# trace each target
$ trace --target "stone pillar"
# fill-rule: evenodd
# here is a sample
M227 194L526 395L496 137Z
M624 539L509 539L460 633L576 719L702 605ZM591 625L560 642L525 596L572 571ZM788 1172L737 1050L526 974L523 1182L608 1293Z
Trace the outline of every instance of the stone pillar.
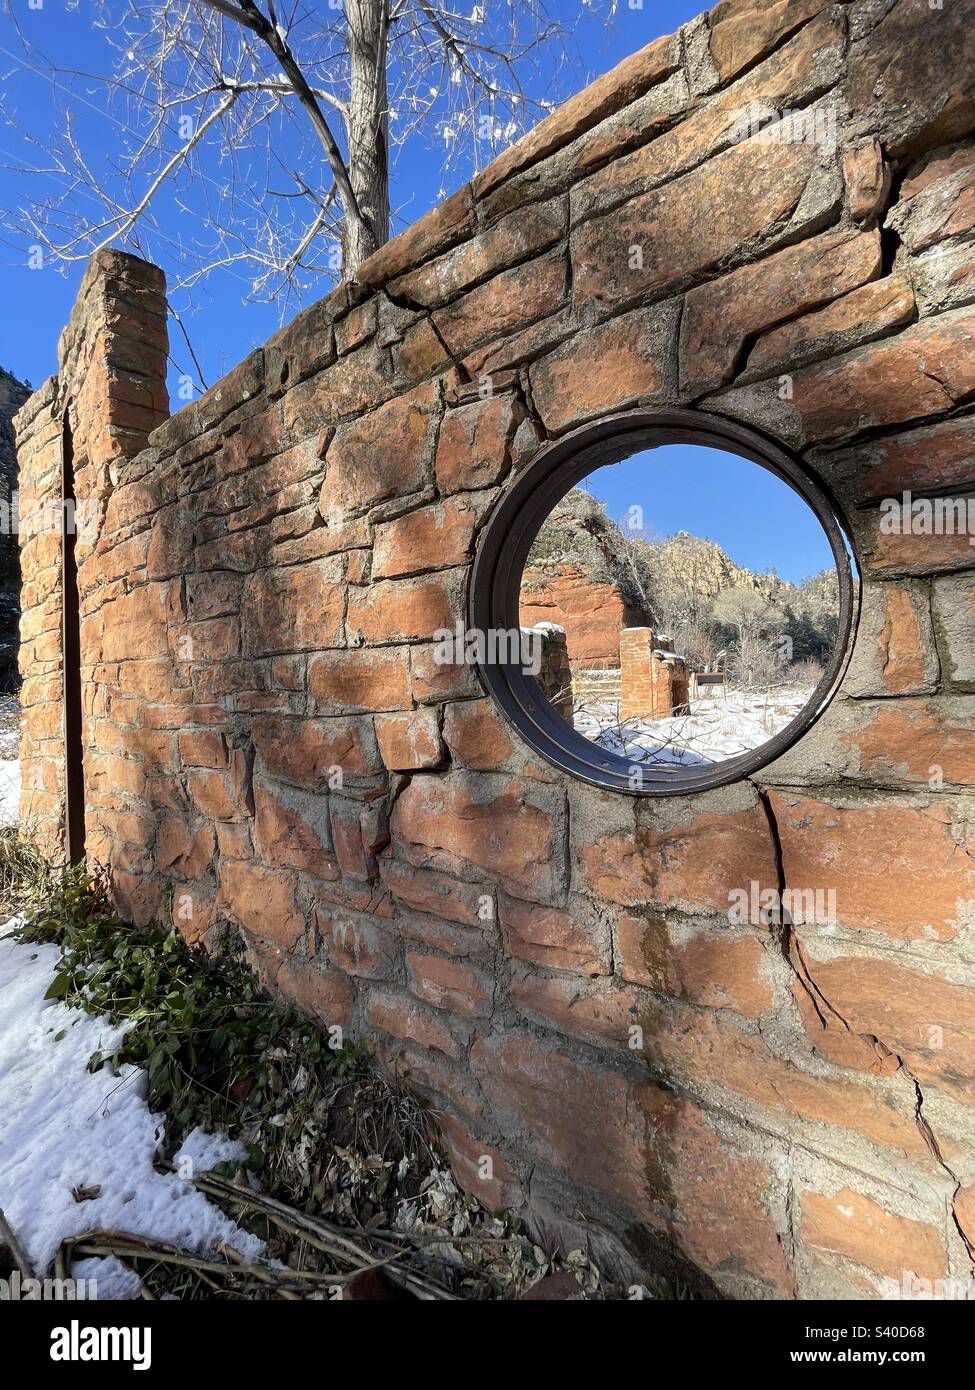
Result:
M651 629L644 627L622 629L620 636L621 683L620 717L624 721L633 719L654 717L654 680L652 668L652 654L653 634Z
M21 653L23 723L21 820L33 825L51 852L63 851L66 792L65 722L76 702L82 756L93 688L90 682L102 656L84 637L74 640L73 624L82 634L101 593L107 556L98 546L109 498L124 478L125 463L145 448L149 434L170 415L167 386L168 334L164 276L159 269L126 253L102 250L89 261L69 323L59 340L59 372L27 400L15 420L20 471L20 531L22 582ZM80 693L76 669L64 676L65 622L70 646L81 646ZM64 603L64 576L74 591Z
M621 719L659 719L687 711L689 697L687 667L685 659L675 656L664 657L654 652L654 634L649 628L626 628L620 635L621 669Z
M540 667L537 678L546 697L558 713L571 724L573 719L573 699L572 676L568 653L567 636L565 629L553 624L538 624L530 630L533 635L533 642L541 642Z

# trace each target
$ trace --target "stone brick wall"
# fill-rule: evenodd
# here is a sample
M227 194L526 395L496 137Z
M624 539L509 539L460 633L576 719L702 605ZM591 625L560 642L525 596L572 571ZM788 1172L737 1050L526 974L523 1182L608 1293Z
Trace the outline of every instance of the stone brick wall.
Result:
M58 380L29 402L19 420L25 488L50 489L63 401L74 401L79 492L98 500L97 537L81 565L89 848L112 867L118 905L136 922L171 911L190 937L232 922L269 985L329 1023L378 1039L434 1098L459 1178L491 1204L521 1209L543 1236L588 1243L610 1269L672 1268L702 1286L748 1297L876 1296L904 1276L969 1278L975 1230L973 892L975 554L966 535L887 534L883 498L975 490L973 5L970 1L767 5L725 0L713 12L625 60L364 264L360 279L315 304L200 399L163 422L158 281L150 267L109 254L92 266ZM849 517L863 571L863 611L852 664L834 704L797 747L752 780L691 798L637 799L600 792L544 766L482 696L471 668L436 664L433 633L460 620L477 532L502 489L542 442L612 411L677 403L755 423L796 450ZM24 544L26 759L48 780L24 802L54 829L58 806L58 569L47 538ZM737 138L756 111L819 113L836 143ZM115 296L154 325L142 370L112 366ZM768 900L796 892L783 926Z

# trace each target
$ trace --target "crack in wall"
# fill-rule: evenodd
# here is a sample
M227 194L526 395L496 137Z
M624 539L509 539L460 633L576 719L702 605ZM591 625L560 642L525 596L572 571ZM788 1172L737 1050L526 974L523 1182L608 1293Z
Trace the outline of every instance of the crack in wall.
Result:
M964 1184L946 1160L936 1135L924 1112L925 1098L920 1081L900 1055L875 1035L858 1031L829 1000L812 977L791 921L786 920L787 884L782 843L777 818L768 793L749 778L765 814L773 849L779 899L778 921L769 920L769 928L776 929L782 955L805 991L824 1029L834 1020L851 1036L871 1045L881 1057L893 1059L913 1089L915 1098L913 1120L927 1148L938 1165L954 1184L950 1210L952 1222L966 1250L972 1269L975 1274L975 1244L967 1235L957 1213L957 1198Z

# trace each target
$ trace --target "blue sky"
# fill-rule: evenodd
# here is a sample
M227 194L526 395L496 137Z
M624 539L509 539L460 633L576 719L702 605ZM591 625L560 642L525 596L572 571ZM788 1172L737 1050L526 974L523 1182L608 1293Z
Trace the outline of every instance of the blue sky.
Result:
M91 0L30 0L7 0L14 12L0 14L0 208L21 208L65 182L43 156L51 134L63 128L69 112L77 139L95 173L107 179L126 137L124 108L107 103L104 87L90 75L109 75L115 57L106 32L94 23ZM593 484L617 517L636 502L644 506L650 529L664 536L682 528L718 541L735 561L758 571L774 565L785 578L800 579L830 563L825 540L816 520L783 484L754 465L733 456L675 446L655 453L648 473L647 456L603 473ZM560 67L552 53L529 86L533 95L559 101L658 35L671 32L704 7L693 0L625 0L614 10L607 0L591 0L587 8L571 0L550 0L549 11L572 32L566 60ZM6 225L0 232L0 364L36 385L56 369L56 342L74 301L84 264L77 261L65 274L56 267L28 268L29 240ZM248 302L249 278L239 267L214 273L179 309L209 385L279 327L282 312L276 305ZM401 230L470 176L470 165L462 163L444 174L436 134L418 135L398 152L392 176L393 231ZM221 171L219 147L207 153L203 185L177 191L164 186L153 202L156 228L147 233L139 250L172 274L181 264L181 244L193 236ZM174 392L177 368L191 368L178 326L171 322ZM309 304L329 291L332 282L324 276L308 285L302 301ZM286 162L290 142L286 125L276 136L276 151ZM63 70L52 80L37 55Z
M70 109L80 144L95 171L108 170L124 135L124 108L108 106L102 86L89 78L59 75L56 86L31 67L37 62L20 37L59 67L87 74L110 74L114 55L104 31L93 25L89 0L32 0L42 8L30 9L28 0L6 0L16 17L0 12L0 208L20 207L43 191L63 185L62 176L41 171L48 132L64 124L64 108ZM614 13L609 0L591 0L588 9L571 0L550 0L549 11L573 32L567 63L558 71L553 54L535 81L533 94L560 101L658 35L672 31L703 8L696 0L642 0L642 8L628 8L639 0L625 0ZM27 269L28 241L5 228L0 234L0 364L36 385L56 369L56 339L72 307L83 266L74 264L66 277L56 268ZM279 314L274 306L247 302L248 278L239 269L211 276L183 318L209 385L279 327ZM436 136L418 137L400 151L392 178L393 231L402 230L436 203L441 186L448 193L466 181L470 167L453 167L444 179ZM208 189L201 188L177 198L164 191L153 202L159 233L147 235L144 253L168 270L179 257L179 241L193 233L191 209L202 207ZM177 327L171 326L172 351L182 367L187 355ZM304 296L311 303L332 288L325 277ZM280 153L287 158L287 133L281 132ZM218 152L214 149L212 169L217 172Z
M718 543L735 563L759 573L774 567L781 578L797 582L834 564L826 535L809 506L779 478L749 460L716 449L671 444L596 470L581 486L606 503L610 517L623 525L628 534L641 535L651 543L683 530ZM631 520L644 530L631 528Z

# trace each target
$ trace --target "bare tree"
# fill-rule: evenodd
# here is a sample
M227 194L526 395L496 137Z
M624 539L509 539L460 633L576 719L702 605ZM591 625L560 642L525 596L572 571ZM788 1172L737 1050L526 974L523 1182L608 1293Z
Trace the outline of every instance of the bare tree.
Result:
M7 217L56 264L66 265L110 244L142 251L170 240L170 283L190 290L215 267L246 274L250 298L287 300L329 270L349 274L390 235L390 166L398 148L417 136L439 147L439 164L476 169L552 107L553 79L567 56L563 30L545 12L543 0L480 0L465 14L446 0L290 0L282 11L268 0L94 0L94 21L113 51L109 77L57 67L21 34L26 63L48 80L63 110L59 133L49 145L24 128L21 135L36 149L36 166L18 171L54 181L56 192L28 198ZM78 132L77 111L93 104L113 122L111 159L86 147ZM187 233L174 240L159 218L164 195L190 214Z

